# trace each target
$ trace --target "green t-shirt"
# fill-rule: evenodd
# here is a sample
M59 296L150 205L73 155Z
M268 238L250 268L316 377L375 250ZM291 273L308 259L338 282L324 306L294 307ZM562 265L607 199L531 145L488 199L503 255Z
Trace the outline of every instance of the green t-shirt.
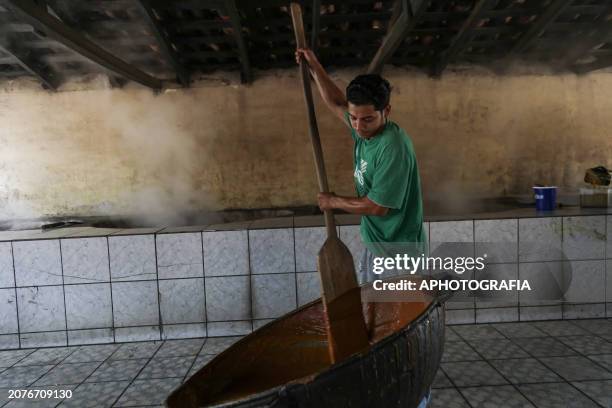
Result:
M367 196L370 200L389 209L385 216L362 216L360 230L363 241L366 245L374 243L426 243L426 236L423 227L423 212L421 186L416 157L412 143L408 135L394 122L388 121L383 131L369 140L361 138L351 126L351 134L354 141L354 178L357 195L359 197ZM350 126L349 116L346 112L345 117Z

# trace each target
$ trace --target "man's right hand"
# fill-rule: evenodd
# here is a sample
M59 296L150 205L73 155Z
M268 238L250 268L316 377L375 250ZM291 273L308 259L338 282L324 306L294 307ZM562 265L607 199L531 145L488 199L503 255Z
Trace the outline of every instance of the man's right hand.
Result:
M295 53L296 61L299 65L301 59L303 58L308 64L308 65L312 67L313 65L318 64L318 60L315 54L311 49L305 48L298 48Z

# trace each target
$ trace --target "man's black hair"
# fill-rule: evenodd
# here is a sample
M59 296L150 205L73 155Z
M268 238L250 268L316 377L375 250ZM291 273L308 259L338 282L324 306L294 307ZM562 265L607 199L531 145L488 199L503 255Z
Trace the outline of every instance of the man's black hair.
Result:
M357 106L368 105L373 105L376 111L381 111L385 109L389 103L390 99L390 94L391 88L389 82L377 74L362 74L354 78L350 83L346 89L346 93L347 101Z

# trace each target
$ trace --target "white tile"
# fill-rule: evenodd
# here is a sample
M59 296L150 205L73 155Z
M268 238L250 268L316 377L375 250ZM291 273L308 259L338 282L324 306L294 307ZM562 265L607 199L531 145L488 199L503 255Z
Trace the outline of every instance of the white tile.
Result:
M539 218L519 219L519 261L522 262L563 260L562 241L562 220L558 217L547 217L545 218Z
M113 323L112 312L110 283L100 283L98 284L64 285L65 294L67 322L69 330L80 329L87 329L112 327Z
M460 309L456 310L452 310L446 309L445 314L445 324L475 324L475 314L474 310L467 309L463 310Z
M162 321L164 324L183 323L197 323L205 321L204 278L193 278L189 279L159 280L160 304Z
M155 252L154 235L135 235L133 236L115 236L109 237L110 263L112 281L127 281L157 279Z
M563 304L563 319L583 319L600 318L604 318L606 311L605 307L605 303L589 303L587 304Z
M30 333L24 333L20 335L21 347L23 348L46 347L53 347L66 346L67 342L66 331L52 331L54 332Z
M297 284L298 306L301 306L314 300L321 297L321 286L319 274L318 272L310 272L306 273L296 273Z
M606 258L608 259L612 259L612 215L607 215L606 218L607 222L606 231L607 238L606 236Z
M68 343L70 346L75 345L114 343L113 331L110 327L105 329L99 329L77 330L68 330Z
M11 242L0 242L0 287L14 287L14 279L13 260Z
M20 332L28 332L66 330L63 286L47 286L45 287L23 288L17 288L19 318Z
M126 327L124 328L115 328L115 336L116 342L124 342L145 341L149 341L160 340L161 337L160 332L160 327L156 325L154 326Z
M15 334L11 334L13 335L0 335L0 350L16 349L20 347L19 344L19 335Z
M251 321L229 321L227 322L209 322L207 325L208 336L211 337L233 336L242 335L246 335L252 332L252 325Z
M177 233L156 235L158 276L161 279L196 277L203 277L202 237L200 233Z
M476 308L476 323L508 322L515 322L519 321L518 307L503 307L499 308Z
M523 290L519 292L519 304L528 306L558 304L563 298L571 282L571 275L566 267L563 262L535 262L531 263L523 263L519 264L519 279L527 281L532 291Z
M475 234L476 256L480 257L486 255L486 263L511 262L518 262L518 219L508 219L506 220L478 220L474 221Z
M155 325L159 324L158 292L156 282L117 282L112 284L112 294L114 321L115 327L122 327L148 325Z
M256 330L275 320L276 319L261 319L259 320L254 320L253 323L253 330Z
M456 221L434 222L430 222L430 250L431 256L450 257L474 257L474 223L471 221Z
M65 239L61 240L62 260L64 279L64 283L110 282L110 278L108 248L107 238L102 237L92 238Z
M0 334L18 333L17 315L16 300L15 289L0 289Z
M295 228L296 269L299 272L305 272L317 270L317 257L319 252L327 237L326 228L324 227L316 227L314 228Z
M606 302L612 302L612 261L608 259L608 260L605 261L606 265Z
M519 290L497 291L490 290L475 293L475 297L476 307L490 308L491 307L518 306L519 294ZM518 264L514 263L506 264L487 264L484 270L474 272L475 276L478 281L491 280L498 281L518 280Z
M162 340L174 339L207 337L206 323L196 323L192 324L164 324L162 327Z
M230 277L210 277L205 279L206 299L206 314L208 321L218 321L241 320L251 319L251 304L250 283L249 276L234 276Z
M13 253L15 265L16 286L57 285L62 284L62 273L60 255L60 246L58 240L40 240L38 241L22 241L13 243Z
M213 231L211 232L203 232L204 248L204 272L206 276L249 275L249 265L248 238L247 231Z
M253 318L258 319L262 319L278 317L296 308L297 304L296 293L296 279L295 274L279 274L277 275L253 275L251 283L253 310Z
M547 320L557 320L562 319L562 305L558 305L542 306L533 306L527 307L521 306L519 309L520 317L520 321Z
M605 256L606 226L606 221L605 216L581 216L577 217L563 217L563 248L565 256L569 259L575 260L594 259L603 259Z
M568 269L567 274L572 279L566 294L565 299L571 303L601 303L605 302L605 261L578 261L564 262L564 268Z
M355 270L358 270L360 260L363 253L365 249L360 233L360 225L351 225L347 226L339 226L339 236L342 242L345 244L352 254L355 266Z
M295 263L294 246L293 229L287 228L282 229L273 229L253 230L249 231L249 245L251 274L283 273L295 271Z

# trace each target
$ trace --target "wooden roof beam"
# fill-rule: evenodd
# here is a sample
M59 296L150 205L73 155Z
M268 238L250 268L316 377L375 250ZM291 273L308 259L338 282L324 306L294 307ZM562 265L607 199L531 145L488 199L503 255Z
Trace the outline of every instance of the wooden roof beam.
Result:
M179 83L184 87L188 86L190 81L190 77L188 72L180 61L179 56L173 45L170 41L167 33L162 26L160 21L149 0L136 0L137 3L144 15L156 39L162 54L174 69Z
M118 58L111 53L103 49L84 37L78 32L72 29L56 18L44 10L31 0L6 0L6 7L10 9L14 14L24 21L43 32L49 37L61 43L68 48L92 61L102 67L119 75L153 89L158 90L162 89L162 81L144 72L130 64Z
M475 30L477 25L486 12L491 9L497 4L498 0L479 0L472 10L469 16L464 22L459 32L453 39L448 49L441 53L437 60L433 64L431 68L431 74L434 76L440 76L450 62L454 60L465 48L466 45L473 39L476 34Z
M550 4L542 14L523 35L520 36L516 44L512 48L509 53L509 55L513 55L518 54L526 50L554 21L572 2L568 0L555 0Z
M380 73L385 65L390 59L405 39L408 34L416 25L420 20L429 5L429 0L400 0L401 6L401 11L399 15L393 23L383 41L372 60L367 70L368 73Z
M252 73L247 49L242 32L242 26L235 0L226 0L224 4L226 12L229 18L232 29L232 33L236 42L238 49L241 66L241 83L250 83L252 80Z
M586 74L590 72L606 68L612 67L612 55L602 57L593 62L590 63L574 65L572 69L575 73L579 75Z
M24 70L38 79L45 88L53 90L57 89L61 82L61 77L46 64L40 60L29 51L21 48L15 40L11 40L7 38L4 38L0 40L0 51L12 57L15 64L19 65Z
M572 47L571 45L568 50L563 56L560 64L565 67L572 67L578 60L587 55L597 46L603 43L610 42L610 38L612 35L612 5L608 5L604 10L596 22L591 28L587 30L585 34L579 37Z

